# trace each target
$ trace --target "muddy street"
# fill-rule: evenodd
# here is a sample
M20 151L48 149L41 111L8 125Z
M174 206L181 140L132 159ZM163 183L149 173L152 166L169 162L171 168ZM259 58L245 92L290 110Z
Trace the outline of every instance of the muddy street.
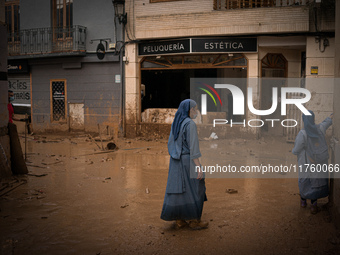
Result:
M0 202L1 254L148 254L340 254L340 234L334 227L327 205L328 199L319 199L320 212L315 215L311 214L309 208L300 208L297 179L287 175L280 175L279 179L269 175L262 178L207 178L206 183L208 200L204 205L202 218L210 223L208 229L196 231L188 228L177 229L172 222L166 222L160 219L167 179L169 158L167 150L167 140L133 139L121 139L116 142L119 148L114 151L101 151L101 142L95 142L85 135L77 134L72 136L50 135L38 135L28 137L26 151L29 175L13 177L2 182ZM266 137L260 140L229 139L225 140L204 140L200 142L203 165L212 164L217 156L223 155L226 161L235 165L268 163L277 164L296 164L296 157L291 152L293 144L287 143L281 138ZM25 148L24 138L21 137L22 147Z

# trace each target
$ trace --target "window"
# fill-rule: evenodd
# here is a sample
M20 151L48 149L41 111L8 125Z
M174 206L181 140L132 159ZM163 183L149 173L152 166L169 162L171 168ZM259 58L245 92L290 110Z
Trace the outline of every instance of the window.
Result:
M8 43L12 43L17 42L20 40L19 34L20 26L20 15L19 4L19 0L6 0L5 5L5 21L7 25L8 41Z
M287 61L283 55L281 54L277 54L269 53L261 60L262 68L262 77L286 77L287 73Z
M141 62L141 66L142 70L153 69L183 69L206 68L247 68L247 60L244 55L239 53L233 54L226 54L204 55L177 55L159 56L155 56L145 57Z
M66 80L52 80L50 81L51 101L51 122L66 122L66 115L67 117L66 110Z
M72 37L73 15L73 0L53 0L52 5L53 10L52 12L54 35L54 39L64 39Z

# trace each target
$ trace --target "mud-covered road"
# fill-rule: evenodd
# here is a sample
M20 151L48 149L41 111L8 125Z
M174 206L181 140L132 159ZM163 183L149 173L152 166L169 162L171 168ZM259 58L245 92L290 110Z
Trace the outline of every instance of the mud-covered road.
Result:
M208 200L204 206L202 219L210 222L209 229L197 231L186 228L177 230L171 222L162 221L160 217L167 178L169 157L167 151L167 140L123 139L116 141L119 149L113 152L100 151L101 143L95 143L85 135L62 136L50 135L28 136L27 149L27 163L30 175L14 177L1 182L0 213L0 233L1 254L101 254L296 254L340 254L340 233L335 228L326 205L327 199L319 200L320 212L312 216L308 208L300 208L297 179L284 176L265 178L206 178ZM231 139L225 140L201 141L202 164L211 164L216 157L223 155L226 161L235 165L260 163L287 164L296 163L296 157L291 154L292 145L279 138L268 138L260 140ZM234 192L226 193L231 188Z

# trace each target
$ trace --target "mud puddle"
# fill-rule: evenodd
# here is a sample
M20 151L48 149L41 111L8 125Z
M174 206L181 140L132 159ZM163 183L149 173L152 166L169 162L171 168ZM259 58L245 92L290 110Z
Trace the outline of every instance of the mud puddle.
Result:
M326 206L327 198L319 201L321 211L315 215L311 215L308 208L300 209L297 180L293 178L206 178L208 202L204 206L202 219L210 222L209 229L194 232L188 228L177 230L171 222L161 221L160 216L167 178L169 156L167 152L167 140L123 139L117 141L118 151L103 151L90 139L85 136L72 137L52 136L34 136L28 139L26 153L30 175L16 177L2 182L26 182L0 198L1 254L185 254L339 254L340 241L338 233L334 227ZM267 138L264 140L251 140L237 139L206 141L201 141L202 161L206 164L212 163L221 155L234 164L258 164L262 162L285 163L295 162L296 158L290 152L293 144L287 144L284 140Z

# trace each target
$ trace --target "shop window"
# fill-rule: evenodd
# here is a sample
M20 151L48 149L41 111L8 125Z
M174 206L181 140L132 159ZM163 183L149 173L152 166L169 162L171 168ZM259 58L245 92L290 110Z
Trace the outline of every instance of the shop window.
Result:
M165 57L165 59L166 59L171 63L169 64L174 65L183 64L183 57L181 56L172 56L168 57Z
M184 63L189 64L199 64L201 61L200 56L196 56L195 55L191 56L184 56Z
M66 110L66 80L51 80L50 83L51 89L50 87L51 95L51 121L54 122L66 122L66 115L67 117Z
M202 55L202 63L206 64L210 63L210 64L214 63L214 62L216 59L216 55Z
M224 66L245 66L247 65L247 61L246 60L242 54L227 54L229 55L224 55L218 58L215 62L217 65Z
M169 119L174 113L181 101L192 96L191 91L190 82L191 78L247 78L247 60L243 54L238 53L228 54L202 54L180 55L152 56L144 57L141 62L141 118L142 122L168 123ZM231 119L235 121L241 121L242 116L232 116L232 100L227 90L222 90L218 92L224 104L216 106L212 100L207 102L207 110L220 112L226 114L224 118ZM247 83L246 79L238 79L238 83L234 83L243 91L244 95L247 95Z
M247 68L247 60L243 54L236 53L238 54L228 54L206 55L190 55L170 56L166 56L146 57L142 60L141 65L142 70L153 69L178 69L209 68L236 68L234 67Z

